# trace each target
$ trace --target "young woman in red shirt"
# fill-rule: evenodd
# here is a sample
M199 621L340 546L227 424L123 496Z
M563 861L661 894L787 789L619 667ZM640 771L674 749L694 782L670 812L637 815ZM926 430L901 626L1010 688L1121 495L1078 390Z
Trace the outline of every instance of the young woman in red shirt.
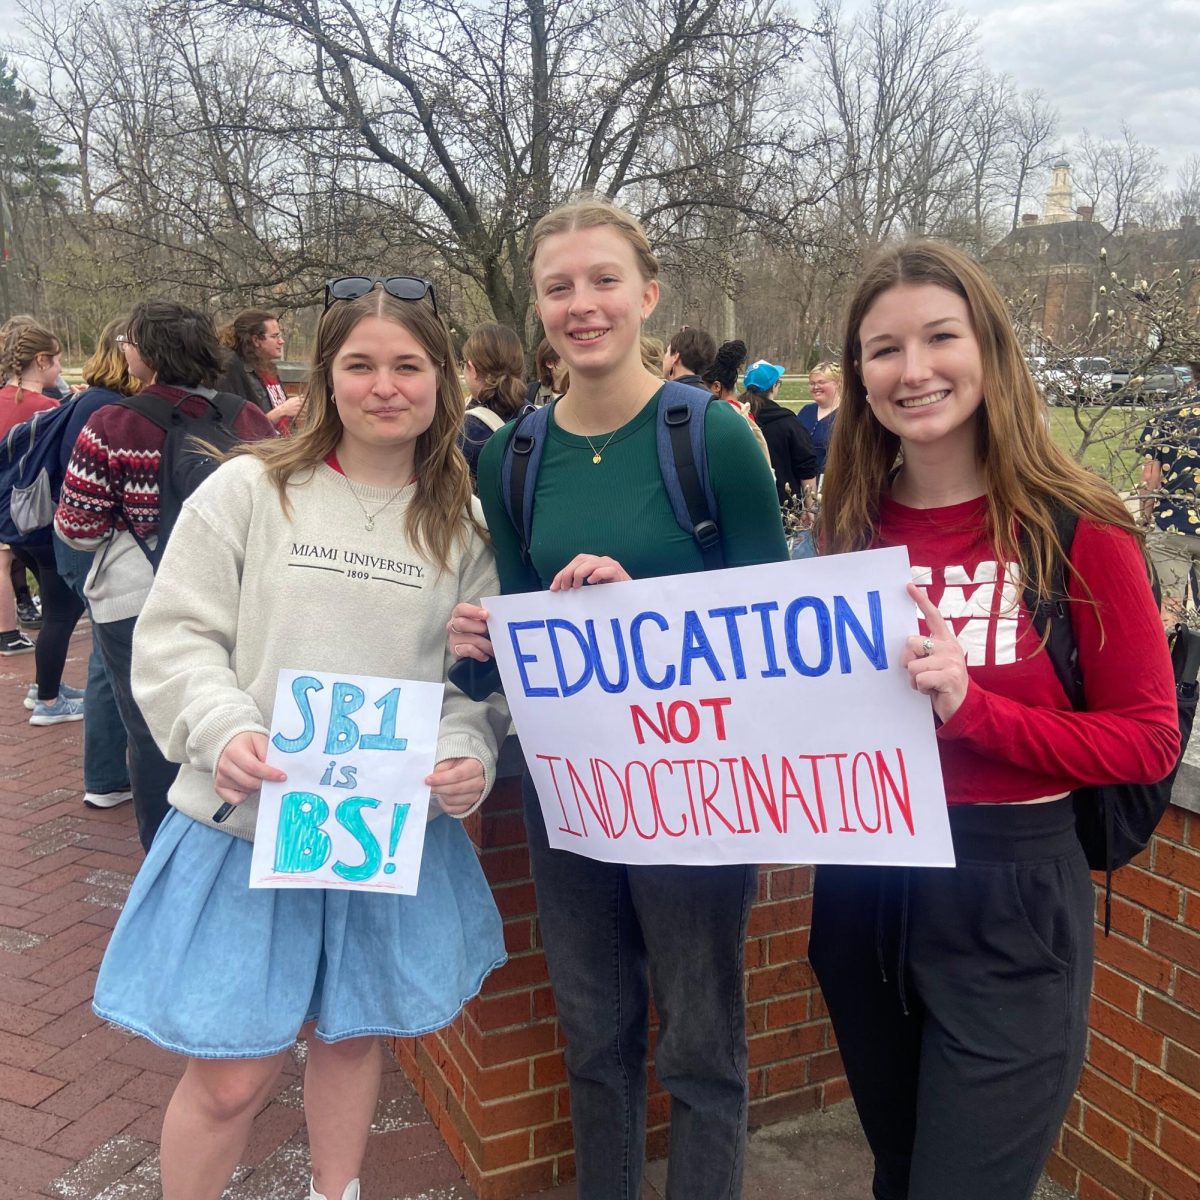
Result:
M1092 967L1094 895L1085 857L1075 834L1071 792L1076 787L1122 781L1153 782L1168 775L1179 749L1172 671L1138 533L1117 494L1055 447L1041 416L1043 405L997 291L974 260L942 244L918 242L885 249L868 265L851 305L844 347L844 395L830 450L821 519L827 552L906 544L921 623L901 662L916 690L930 696L958 865L950 869L821 866L817 873L810 954L831 1014L852 1092L875 1159L875 1200L1025 1200L1032 1194L1075 1087L1084 1058ZM1028 577L1049 578L1049 564L1063 554L1053 517L1058 505L1078 515L1068 572L1069 612L1084 682L1086 711L1073 711L1022 600ZM1020 530L1031 545L1029 573L1022 565Z

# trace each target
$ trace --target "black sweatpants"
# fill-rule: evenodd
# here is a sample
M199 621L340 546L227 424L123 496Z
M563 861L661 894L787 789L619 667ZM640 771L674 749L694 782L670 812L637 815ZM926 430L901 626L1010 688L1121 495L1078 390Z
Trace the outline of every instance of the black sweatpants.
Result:
M950 809L957 865L954 869L821 866L817 869L810 955L831 1015L854 1100L875 1159L874 1200L1027 1200L1032 1194L1072 1097L1084 1059L1093 956L1093 887L1075 831L1070 799L1041 804L956 806Z

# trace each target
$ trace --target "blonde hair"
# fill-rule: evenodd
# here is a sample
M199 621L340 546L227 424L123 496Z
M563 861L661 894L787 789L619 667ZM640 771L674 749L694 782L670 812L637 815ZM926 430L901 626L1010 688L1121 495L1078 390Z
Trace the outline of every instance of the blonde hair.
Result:
M666 347L662 339L648 335L642 335L640 341L640 352L642 365L645 369L653 374L662 374L663 360Z
M1054 444L1044 421L1043 400L1026 363L1000 294L981 266L964 253L936 241L915 241L881 249L868 264L849 306L843 357L843 396L827 459L821 520L824 541L832 553L866 548L877 529L880 500L887 491L900 449L900 439L884 427L871 412L861 374L861 324L879 295L899 285L937 285L965 301L982 360L983 398L976 417L976 454L987 494L990 541L998 559L1019 562L1018 528L1027 530L1032 552L1032 583L1041 599L1049 596L1051 562L1067 558L1055 529L1052 506L1056 500L1080 515L1137 533L1131 517L1111 487L1070 458Z
M816 363L808 373L809 378L815 374L820 374L825 376L840 387L843 379L843 368L840 363L830 360L823 360Z
M354 328L365 318L375 316L397 323L411 334L435 363L436 395L433 422L416 440L414 464L418 477L417 494L406 512L407 534L413 545L444 570L455 542L465 538L470 525L483 534L471 511L472 491L467 463L456 443L462 421L462 403L457 366L449 333L440 318L424 303L394 299L379 286L359 299L335 302L323 313L318 327L301 430L286 439L270 439L238 446L234 452L253 455L263 462L269 479L277 489L285 512L290 512L285 489L296 472L314 469L334 451L343 437L343 426L332 396L331 371L333 361Z
M593 197L587 197L560 206L544 216L537 222L531 235L526 260L531 282L536 254L542 243L549 237L591 228L610 227L626 240L634 251L639 270L645 280L650 281L658 278L660 268L641 223L629 213L609 201Z
M16 397L15 402L19 404L24 390L20 378L39 355L55 356L61 353L61 344L54 334L31 318L19 316L10 319L3 328L3 341L0 345L0 373L7 379L15 378Z
M110 321L103 329L97 340L96 349L83 366L83 379L88 386L102 388L125 395L132 395L140 391L140 385L129 373L127 361L116 340L117 336L128 329L128 317L121 317Z

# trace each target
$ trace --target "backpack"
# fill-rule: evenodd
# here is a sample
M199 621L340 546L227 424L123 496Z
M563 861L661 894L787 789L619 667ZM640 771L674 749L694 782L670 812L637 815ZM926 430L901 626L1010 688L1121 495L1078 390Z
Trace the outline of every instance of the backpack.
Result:
M485 405L479 404L467 408L465 414L478 420L493 432L497 431L507 423L506 419L493 411Z
M1172 788L1195 718L1200 667L1200 634L1181 625L1172 633L1172 655L1181 738L1179 758L1167 777L1154 784L1117 783L1076 789L1072 794L1077 834L1091 870L1105 871L1105 934L1111 925L1111 872L1127 864L1146 847L1169 804ZM1074 710L1086 709L1081 669L1067 601L1067 562L1061 559L1053 565L1049 599L1039 600L1033 586L1026 586L1023 600L1032 614L1032 624L1039 637L1045 637L1045 649ZM1056 502L1052 508L1057 533L1068 560L1078 520L1077 514ZM1028 535L1021 531L1022 557L1030 563Z
M218 392L210 398L196 393L189 394L205 400L208 408L199 417L192 417L160 398L138 395L122 399L120 403L153 423L166 433L158 469L159 522L155 547L137 533L130 518L125 514L126 526L156 572L184 502L220 464L212 451L228 450L243 440L233 427L247 400L230 394Z
M52 526L56 507L55 494L61 487L63 479L62 448L65 430L75 414L74 401L68 401L54 408L34 413L31 419L14 426L6 436L0 449L0 544L19 545L45 540L45 532Z
M703 418L713 398L707 391L670 380L661 389L657 412L657 449L661 475L678 525L697 542L706 570L724 567L719 528L715 518L717 507L708 474ZM518 538L523 562L528 563L537 475L549 425L550 404L522 413L506 445L502 462L501 489L504 505Z

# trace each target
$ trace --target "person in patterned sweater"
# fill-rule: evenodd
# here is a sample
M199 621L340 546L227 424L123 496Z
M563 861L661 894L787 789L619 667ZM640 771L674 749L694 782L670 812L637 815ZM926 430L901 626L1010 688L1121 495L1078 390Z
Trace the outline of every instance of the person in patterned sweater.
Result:
M93 631L111 676L117 703L129 735L130 781L141 844L147 850L167 810L167 792L179 768L162 756L134 699L130 684L133 629L154 580L153 568L129 529L146 541L156 542L159 522L158 474L165 431L141 414L115 404L93 413L78 437L67 468L54 524L59 536L73 548L96 552L84 590L92 612ZM176 407L189 416L201 415L223 369L223 355L210 318L179 303L156 300L136 305L126 333L118 337L131 374L142 386L142 394L159 398L165 409ZM246 403L233 426L246 441L276 435L263 411Z

